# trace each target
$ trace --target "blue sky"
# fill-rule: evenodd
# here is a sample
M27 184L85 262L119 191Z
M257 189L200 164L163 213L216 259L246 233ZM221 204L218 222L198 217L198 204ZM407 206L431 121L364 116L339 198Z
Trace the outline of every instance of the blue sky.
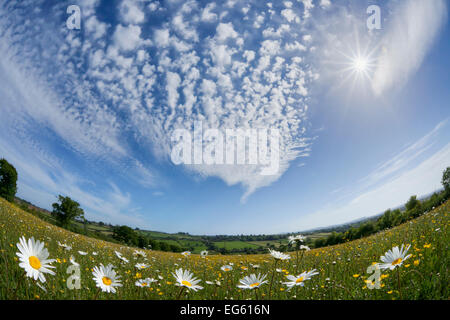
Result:
M413 194L424 195L439 188L443 170L450 165L450 93L448 89L450 64L450 30L447 19L448 7L444 0L367 1L307 0L277 1L114 1L85 0L81 1L2 1L0 9L0 155L14 164L19 174L18 195L49 210L59 194L67 195L81 203L88 219L169 232L181 231L196 234L249 234L293 232L345 222L372 215L402 204ZM196 120L211 128L275 128L281 132L280 170L272 176L261 176L257 167L249 165L175 165L171 160L171 133L178 128L191 128ZM368 30L366 8L374 3L381 8L381 29ZM79 30L67 28L67 7L73 3L81 7L81 26Z

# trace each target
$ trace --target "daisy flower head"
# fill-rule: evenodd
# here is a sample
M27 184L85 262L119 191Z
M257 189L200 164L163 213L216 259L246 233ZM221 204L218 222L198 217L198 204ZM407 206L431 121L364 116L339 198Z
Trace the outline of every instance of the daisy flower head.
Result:
M65 243L62 243L58 241L57 244L58 242L58 246L62 247L66 250L69 251L73 248Z
M256 274L252 274L249 276L245 277L239 281L240 283L241 284L236 287L243 289L254 289L258 288L263 284L269 282L265 279L267 275L265 275L261 276L261 274L255 275Z
M306 251L310 251L310 248L308 246L304 245L300 245L299 249L302 250Z
M116 256L125 263L127 263L130 261L124 257L123 257L121 253L117 251L115 251Z
M55 273L49 269L56 267L49 265L56 260L54 259L48 259L49 254L47 249L44 247L45 243L38 241L40 240L35 241L34 237L27 240L22 236L17 244L17 248L20 250L16 254L19 258L20 261L19 266L26 271L26 276L35 279L33 280L38 280L43 283L46 281L44 274L49 273L47 274L55 275Z
M137 263L135 266L135 268L140 269L144 269L148 268L148 265L147 265L143 263Z
M152 278L147 278L145 279L140 279L135 282L135 285L138 287L149 287L153 282L157 282L158 281Z
M136 256L139 256L144 258L146 257L146 253L144 251L140 250L135 250L133 254Z
M409 258L412 254L406 255L411 246L412 245L407 245L405 248L403 244L402 243L401 249L397 246L389 250L385 253L385 255L380 258L383 263L379 265L381 269L388 269L393 270L396 268L401 266L405 260Z
M175 278L177 282L176 285L188 288L190 290L196 291L204 288L198 285L198 284L201 280L194 278L193 274L187 270L182 270L184 269L180 268L175 271L175 273L172 273Z
M78 251L79 254L84 256L88 254L87 252L82 251Z
M225 272L229 272L229 271L233 270L232 266L228 265L225 265L221 267L221 270Z
M275 258L277 260L286 260L290 259L290 256L281 252L274 250L269 249L269 251L273 258Z
M203 250L204 251L201 251L200 255L202 255L200 256L204 258L208 255L208 251L207 250Z
M304 281L309 280L313 277L311 276L317 275L316 268L312 270L307 272L304 272L297 276L291 275L287 275L287 279L290 281L284 282L283 283L288 287L288 291L289 290L296 286L304 286Z
M181 253L183 256L187 257L191 255L191 252L189 251L185 251Z
M112 293L116 293L116 287L123 286L120 282L120 276L118 276L114 270L114 266L109 263L106 267L102 264L100 264L100 267L95 266L92 273L94 281L96 282L96 286L102 290L102 292Z
M70 256L69 262L70 261L72 265L76 266L80 266L79 265L75 260L73 256Z
M288 238L289 244L293 244L297 243L304 242L305 238L305 237L299 234L300 235L293 236L289 236Z

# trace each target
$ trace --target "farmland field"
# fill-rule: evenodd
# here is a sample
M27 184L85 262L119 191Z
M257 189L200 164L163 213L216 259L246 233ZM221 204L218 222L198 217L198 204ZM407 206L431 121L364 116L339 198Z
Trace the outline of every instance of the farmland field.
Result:
M450 202L409 222L366 238L330 247L315 249L302 253L290 252L290 260L277 261L270 255L236 255L230 256L212 255L204 257L193 254L185 257L181 254L145 250L139 255L137 249L110 243L76 234L47 223L0 198L0 299L238 299L432 299L448 299L448 239ZM18 249L17 244L22 236L28 239L32 237L45 243L54 268L55 275L45 274L46 281L42 283L25 276L25 272L19 265ZM387 250L403 244L410 244L409 257L396 271L382 270L380 289L369 289L367 268L380 260ZM92 270L101 264L106 265L112 263L123 285L114 293L100 292L93 278ZM179 268L187 269L202 281L197 284L203 287L196 292L175 285L176 281L172 273ZM244 290L237 287L239 280L253 273L267 274L267 282L254 290ZM318 274L291 290L283 283L287 281L287 275L296 275L316 268ZM69 289L67 284L76 283L67 271L73 264L79 264L80 289ZM144 287L136 287L136 281L151 278L156 281ZM233 270L226 272L220 269L225 265L230 265ZM137 262L146 264L145 268L136 268ZM124 259L120 259L114 251L120 252Z

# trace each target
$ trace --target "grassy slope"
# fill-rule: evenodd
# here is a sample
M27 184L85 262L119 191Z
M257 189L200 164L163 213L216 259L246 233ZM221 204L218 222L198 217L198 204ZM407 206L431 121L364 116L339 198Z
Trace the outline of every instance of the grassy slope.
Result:
M1 199L0 201L0 299L93 299L97 292L90 271L95 265L111 263L117 267L117 271L122 277L124 286L115 294L99 294L98 298L119 299L174 299L178 294L179 288L174 286L171 273L178 267L188 268L198 277L202 279L202 284L205 288L196 293L192 292L186 297L196 299L209 298L252 298L254 292L242 292L235 287L239 280L250 273L268 273L270 278L275 267L285 270L275 273L275 279L271 294L273 299L290 299L294 296L299 299L397 299L401 297L409 299L448 299L448 234L450 202L423 216L397 227L366 238L331 247L312 250L299 257L298 267L295 252L289 262L279 262L277 266L269 255L213 256L203 259L196 255L186 258L179 254L147 251L147 260L132 255L134 249L82 236L51 225ZM20 236L33 237L45 242L50 254L50 258L57 258L55 276L47 275L48 280L44 285L48 292L45 292L29 279L23 279L23 271L18 265L16 244ZM400 293L398 289L397 272L383 271L384 276L381 290L368 290L363 280L369 276L366 272L367 267L389 249L403 243L413 244L409 252L413 255L400 270ZM317 269L320 273L296 291L287 292L280 281L285 281L284 275L312 269ZM81 266L82 290L68 290L65 281L68 276L66 272L71 254ZM133 285L137 278L148 276L156 278L162 277L157 284L147 289L138 289ZM234 271L223 275L219 267L226 263L234 263ZM138 273L133 267L136 262L147 262L151 267ZM132 262L122 265L114 253L117 249ZM265 284L259 290L259 298L269 297L269 285ZM74 248L70 251L66 251L57 245L57 241L69 244ZM205 284L205 280L211 281L221 280L221 287ZM89 252L87 256L78 255L78 250ZM259 265L259 269L254 269L254 264ZM92 255L93 251L98 252L97 256Z
M198 254L203 250L208 249L202 236L186 234L158 232L160 231L138 230L142 234L151 237L151 239L170 244L178 245L183 248L191 248L191 252ZM252 249L260 247L266 248L268 244L279 248L280 242L285 245L288 243L287 239L281 239L279 240L255 241L243 241L227 240L225 245L223 241L212 241L216 248L221 248L225 247L230 250L237 249L243 250L247 249ZM86 229L91 236L101 235L106 240L113 235L112 227L108 225L103 225L93 222L88 222L86 225ZM42 217L46 220L56 224L56 221L49 211L33 205L20 198L16 198L17 203L27 207ZM309 236L307 237L313 240L326 237L332 233L315 232L307 235ZM81 230L85 230L84 224L75 221L71 224Z

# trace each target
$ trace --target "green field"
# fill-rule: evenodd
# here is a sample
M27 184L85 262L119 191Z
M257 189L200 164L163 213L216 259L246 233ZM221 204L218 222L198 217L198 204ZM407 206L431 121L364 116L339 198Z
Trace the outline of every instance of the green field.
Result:
M146 257L134 255L135 249L79 235L49 224L0 198L0 299L232 299L414 299L449 299L448 266L449 220L450 202L415 219L394 228L365 238L339 245L311 250L303 254L289 253L292 259L278 262L269 254L251 255L213 255L203 258L198 255L184 256L178 253L145 251ZM55 267L55 275L46 274L44 284L25 276L25 270L19 266L17 243L22 236L28 239L32 237L44 242ZM387 250L402 244L412 244L409 252L412 256L395 271L382 271L380 288L371 290L367 286L368 277L367 268L380 260ZM101 293L93 279L92 269L101 264L111 263L121 278L121 284L116 293ZM201 282L202 289L196 292L176 286L173 272L179 268L190 270ZM268 282L253 290L244 290L237 287L239 280L253 273L266 274ZM287 279L287 275L298 274L315 268L319 273L290 291L284 283ZM67 270L72 265L70 260L71 255L80 266L80 290L70 290L67 285L70 279ZM135 286L136 281L148 277L158 280L145 288ZM233 271L223 272L220 267L226 264L232 264ZM129 262L122 262L114 252L119 251ZM146 269L136 269L135 263L147 263ZM72 248L66 251L58 242L66 244ZM84 251L87 255L82 255L79 251ZM243 244L233 243L237 247Z
M259 246L258 244L250 242L238 241L224 241L222 242L214 242L214 245L219 248L233 249L254 248L258 248Z
M255 240L245 241L237 240L215 241L213 236L206 236L192 235L184 233L168 233L156 231L141 230L137 230L139 234L143 235L157 241L171 245L176 245L184 250L188 250L198 255L202 250L208 250L218 254L220 249L225 248L234 254L245 253L245 249L258 249L260 252L270 247L275 248L279 248L281 244L285 245L289 244L287 238L276 240ZM79 233L103 240L117 242L113 237L113 228L109 225L96 222L88 222L84 224L78 221L74 221L70 224ZM39 208L21 199L16 198L16 202L22 208L26 207L27 211L57 226L57 222L49 211ZM325 238L332 233L329 233L317 231L306 235L312 241L319 238ZM210 242L214 247L206 245Z

